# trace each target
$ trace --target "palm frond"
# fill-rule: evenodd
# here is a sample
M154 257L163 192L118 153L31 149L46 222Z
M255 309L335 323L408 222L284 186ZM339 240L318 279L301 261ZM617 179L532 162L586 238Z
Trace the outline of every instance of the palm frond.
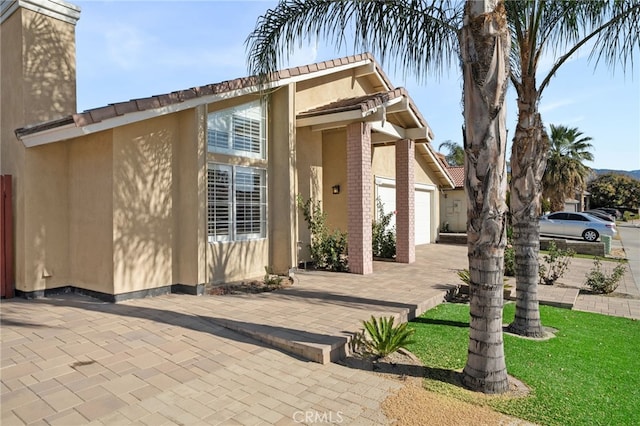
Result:
M330 0L285 0L259 18L254 31L250 34L245 43L248 51L248 67L251 74L265 78L279 69L290 56L296 46L321 39L338 47L344 47L351 34L354 40L353 51L371 51L384 64L386 60L395 59L400 69L422 79L429 71L440 75L458 60L458 44L457 31L462 21L462 9L460 3L449 0L433 0L429 2L414 0L391 0L387 1L365 0L360 1Z

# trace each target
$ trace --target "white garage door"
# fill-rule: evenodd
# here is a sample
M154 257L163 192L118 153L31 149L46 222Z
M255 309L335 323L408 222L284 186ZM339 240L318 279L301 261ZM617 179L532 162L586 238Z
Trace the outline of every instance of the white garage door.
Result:
M415 244L417 245L430 243L431 211L431 194L434 188L428 185L416 184L415 199ZM395 180L383 178L376 178L376 195L383 203L385 214L396 210L396 199ZM395 226L395 217L392 217L391 226ZM379 215L376 209L376 218Z

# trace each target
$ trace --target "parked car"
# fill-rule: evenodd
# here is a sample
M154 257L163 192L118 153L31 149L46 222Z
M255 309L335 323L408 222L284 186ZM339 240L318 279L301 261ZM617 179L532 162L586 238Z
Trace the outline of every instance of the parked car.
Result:
M602 211L611 216L615 219L619 219L622 217L622 213L618 210L614 208L608 208L600 207L602 208L598 208L594 209L597 210Z
M601 235L607 235L613 237L617 234L616 223L607 222L583 212L556 212L544 215L540 219L540 235L574 238L582 238L587 241L592 242L597 241Z
M597 210L588 210L583 212L586 213L596 217L602 220L604 220L608 222L614 222L615 224L615 218L608 214L604 211L596 209Z

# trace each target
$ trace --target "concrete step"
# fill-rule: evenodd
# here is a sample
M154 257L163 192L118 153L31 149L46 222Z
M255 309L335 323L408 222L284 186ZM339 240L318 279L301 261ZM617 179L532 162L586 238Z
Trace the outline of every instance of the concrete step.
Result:
M349 352L348 344L352 336L361 329L344 330L338 335L327 335L282 327L274 324L261 324L239 321L232 319L218 318L214 319L202 316L202 320L218 325L304 359L322 364L338 361L345 358ZM444 302L450 290L444 290L436 295L409 308L403 309L394 315L395 324L402 323L412 320L426 311Z

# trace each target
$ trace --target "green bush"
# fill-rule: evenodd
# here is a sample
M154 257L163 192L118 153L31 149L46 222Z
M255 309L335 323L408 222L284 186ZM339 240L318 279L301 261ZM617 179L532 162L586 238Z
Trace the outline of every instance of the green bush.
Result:
M624 265L620 263L615 267L611 273L607 272L602 266L600 259L596 257L594 260L594 266L586 276L587 279L586 284L594 293L608 294L613 292L618 286L620 281L624 275L626 270Z
M462 270L458 270L457 274L461 281L467 285L469 285L471 280L470 275L470 273L468 269L464 269Z
M547 254L543 256L544 264L539 264L539 272L540 284L548 285L552 285L564 275L571 261L571 258L575 255L575 251L570 249L566 250L557 249L557 247L554 241L550 242Z
M364 331L356 334L352 339L350 344L352 351L361 353L365 355L372 355L378 357L384 357L415 342L411 338L415 330L409 329L407 323L400 324L394 327L394 317L383 317L376 319L373 315L369 321L363 321Z
M311 199L304 201L298 195L298 206L303 212L304 217L311 235L311 241L309 245L311 259L317 268L335 271L346 271L348 268L347 249L347 234L338 230L334 230L331 234L326 227L326 213L322 211L320 202L315 202Z
M633 220L638 219L638 215L630 211L625 211L622 218L625 222Z
M504 276L516 276L515 263L515 250L510 243L505 249L504 254Z
M373 256L376 257L393 259L396 255L396 237L395 228L389 226L392 218L395 213L391 212L385 215L382 201L378 197L377 201L377 205L379 220L374 220L372 224L372 240Z

